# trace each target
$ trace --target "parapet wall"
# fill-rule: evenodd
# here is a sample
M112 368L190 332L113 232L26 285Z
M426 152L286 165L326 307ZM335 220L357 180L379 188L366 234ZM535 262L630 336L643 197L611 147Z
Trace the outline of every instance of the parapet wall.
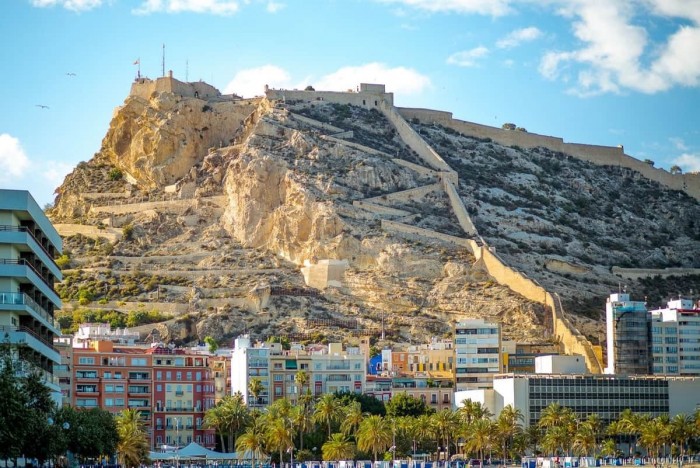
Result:
M265 88L265 96L270 100L298 100L308 102L327 102L339 104L345 104L363 107L368 109L377 108L383 103L393 106L393 93L385 93L383 85L368 85L364 84L356 91L350 90L346 92L328 91L313 91L297 90L277 89Z
M626 279L633 279L648 278L657 276L661 277L676 276L700 275L700 268L676 268L654 269L626 268L612 267L612 273Z
M700 201L700 174L696 173L686 174L672 174L662 169L655 168L644 162L625 154L623 147L616 147L571 143L567 143L561 138L514 130L507 130L455 119L452 113L427 109L407 108L399 108L398 113L404 118L409 120L415 118L424 123L435 123L451 129L462 134L478 138L489 138L499 144L506 146L518 146L524 148L544 147L552 151L561 152L598 165L604 165L624 167L637 171L647 178L653 180L674 190L681 190Z
M170 92L185 97L199 98L205 100L209 98L218 97L222 94L214 87L204 82L182 82L172 77L172 71L168 77L160 77L154 80L147 78L138 78L131 86L130 96L138 96L148 101L154 92Z

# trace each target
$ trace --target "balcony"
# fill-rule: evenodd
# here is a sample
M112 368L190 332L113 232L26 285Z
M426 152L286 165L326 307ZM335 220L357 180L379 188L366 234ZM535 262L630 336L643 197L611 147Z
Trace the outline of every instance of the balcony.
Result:
M23 326L18 327L12 326L0 326L0 333L4 333L4 338L9 344L24 345L33 350L41 354L58 365L61 361L60 354L53 346L53 343L42 337L34 331L27 327Z
M176 390L175 393L176 396L182 396L184 395L184 391L180 390Z
M131 387L131 385L128 389L128 394L133 395L150 395L150 392L151 394L150 388L146 387Z
M15 244L24 244L29 246L33 250L35 254L41 257L43 262L51 266L60 276L60 270L56 264L55 265L54 257L39 240L35 236L31 230L24 226L4 225L0 225L0 236L4 237L8 237L8 242Z
M45 321L44 325L48 325L50 328L54 328L56 332L60 329L58 322L42 307L27 294L18 292L0 292L0 304L5 305L11 305L26 306L39 321Z
M0 268L0 273L5 276L29 279L49 300L55 304L60 305L61 301L55 290L53 284L37 268L33 263L25 259L0 259L0 266L4 266L7 268Z

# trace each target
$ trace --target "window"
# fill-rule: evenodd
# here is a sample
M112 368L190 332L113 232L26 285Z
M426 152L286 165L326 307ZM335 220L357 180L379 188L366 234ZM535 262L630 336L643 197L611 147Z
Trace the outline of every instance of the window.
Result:
M187 372L186 375L186 380L191 381L192 379L192 372Z
M178 371L177 373L176 371L176 380L180 381L181 379L182 381L182 372Z
M166 380L172 380L172 373L171 371L167 371L166 374Z
M78 362L79 364L84 365L94 365L95 361L94 357L79 357Z
M196 372L196 381L200 381L202 380L202 376L201 372L197 371L199 372Z
M162 371L157 371L156 374L156 379L158 380L162 380Z
M162 384L157 384L156 387L156 391L160 391L158 392L162 391Z
M146 358L131 358L131 365L134 366L146 366L147 360Z

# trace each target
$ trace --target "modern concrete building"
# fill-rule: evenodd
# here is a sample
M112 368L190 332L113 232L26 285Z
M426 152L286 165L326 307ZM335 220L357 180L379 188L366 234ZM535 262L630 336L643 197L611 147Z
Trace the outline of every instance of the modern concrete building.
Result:
M607 363L605 374L644 375L650 373L648 329L648 314L645 302L631 301L628 293L616 293L609 296L606 307Z
M8 190L0 189L0 340L10 345L21 370L26 372L32 367L41 371L45 382L57 403L61 403L61 393L58 381L54 374L54 365L60 365L60 355L53 345L54 337L60 336L60 328L54 317L55 312L61 307L61 301L54 288L54 283L62 280L62 273L53 259L62 254L62 242L59 235L29 192L20 190Z
M455 395L455 402L459 404L464 398L483 403L497 416L506 405L512 405L522 411L526 428L537 423L543 409L553 402L572 409L579 419L584 419L590 414L598 414L605 424L617 419L622 411L629 408L634 412L648 414L654 417L664 415L672 417L678 414L692 414L700 402L700 378L686 377L628 376L614 376L602 374L501 374L494 378L492 390L479 390L459 392Z
M482 319L460 321L456 323L454 335L455 363L455 387L457 391L462 390L492 388L493 376L501 372L501 335L500 324L486 321Z
M651 335L650 353L652 373L656 375L667 375L700 376L700 304L694 304L692 300L683 298L669 301L666 308L650 311L650 325Z
M275 349L281 351L281 345L277 343L259 343L253 346L248 335L244 335L236 338L231 360L231 389L232 393L240 392L249 407L266 407L270 402L270 390L269 361L271 350ZM253 379L257 379L261 382L262 390L258 395L252 395L249 389L250 383Z

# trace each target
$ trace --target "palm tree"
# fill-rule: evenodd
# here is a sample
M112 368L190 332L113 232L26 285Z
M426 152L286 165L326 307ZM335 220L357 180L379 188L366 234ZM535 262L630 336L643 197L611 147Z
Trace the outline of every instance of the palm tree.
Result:
M290 415L290 420L295 428L299 438L299 449L304 450L304 435L308 433L312 429L313 423L309 409L310 409L305 403L292 407Z
M652 454L657 462L660 455L661 447L669 441L670 437L670 427L662 418L658 417L650 421L643 425L639 439L639 443L647 449L649 454Z
M630 409L626 409L621 412L616 425L614 425L620 435L626 435L631 438L630 451L630 457L634 454L637 441L641 433L642 428L650 421L650 416L646 415L635 413Z
M601 448L601 452L600 452L602 456L614 457L618 454L617 443L612 439L606 439L602 444Z
M484 452L492 447L493 439L493 423L488 419L484 418L480 418L463 427L463 435L465 439L465 446L469 452L474 452L478 453L481 464L483 466Z
M519 422L523 420L522 410L515 408L510 404L502 409L496 421L496 429L498 437L501 441L502 453L502 459L504 460L508 458L507 453L508 444L512 445L512 441L518 434L522 433L522 426Z
M552 455L556 455L560 452L565 452L569 444L570 434L568 428L565 426L555 426L548 428L543 437L541 444L543 449L548 453Z
M217 404L217 405L209 409L205 412L203 422L204 428L210 429L214 429L220 438L221 447L222 451L226 452L226 447L224 443L224 436L226 428L224 421L223 410L222 404Z
M265 445L266 439L264 418L253 419L252 424L248 426L245 432L237 439L236 450L243 453L250 452L251 456L251 464L252 468L255 468L255 463L256 459L261 459L265 454Z
M345 435L341 433L334 433L329 440L324 443L322 447L322 454L323 460L344 460L353 459L355 452L355 447L353 443L347 439Z
M299 393L300 395L304 393L304 389L308 383L309 382L309 378L308 373L304 370L299 370L295 375L295 382L299 388Z
M690 416L683 414L677 414L670 420L670 431L671 441L679 444L681 461L682 461L685 452L685 448L690 438L692 438L695 432L695 424L693 420Z
M424 414L415 419L415 436L418 441L432 441L436 436L436 432L431 415Z
M219 403L221 407L221 416L223 425L228 436L228 446L231 450L235 445L236 439L238 435L248 423L250 416L248 409L244 404L243 397L240 393L224 397Z
M332 424L340 420L342 416L342 406L339 399L338 399L332 394L325 394L317 401L313 416L313 420L318 423L327 425L328 433L328 439L331 435Z
M248 390L253 401L253 405L259 405L260 403L259 397L264 390L264 386L260 378L252 378L248 385ZM250 406L250 401L248 403Z
M450 442L451 436L456 430L458 426L458 417L451 409L444 409L431 416L432 421L432 425L435 431L437 438L437 444L445 447L447 452L446 460L449 460L450 456Z
M469 424L478 419L490 418L493 414L485 406L478 402L466 399L461 402L461 406L457 410L464 423Z
M348 435L357 431L362 421L367 414L362 412L360 401L353 401L344 408L344 418L341 424L341 431L344 435Z
M133 409L125 409L116 416L117 433L119 438L117 445L117 450L120 462L123 466L136 466L140 465L148 459L149 445L145 422L142 420L140 411Z
M580 456L584 455L587 456L593 454L595 457L595 450L597 443L597 434L593 423L585 422L580 424L574 436L573 444L572 445L575 453Z
M576 418L574 413L570 408L562 407L559 403L553 402L542 410L538 424L542 428L546 429L542 442L543 447L546 447L550 453L555 453L560 449L564 452L569 453L573 441L573 437L576 431Z
M283 455L285 451L293 450L293 429L291 423L287 418L281 417L275 417L268 414L266 418L266 431L265 431L267 446L272 450L279 450L280 462L281 464L283 461Z
M391 444L392 440L392 430L388 421L377 415L371 415L363 420L357 432L357 445L360 450L373 452L375 463L378 459L378 452L386 450Z

